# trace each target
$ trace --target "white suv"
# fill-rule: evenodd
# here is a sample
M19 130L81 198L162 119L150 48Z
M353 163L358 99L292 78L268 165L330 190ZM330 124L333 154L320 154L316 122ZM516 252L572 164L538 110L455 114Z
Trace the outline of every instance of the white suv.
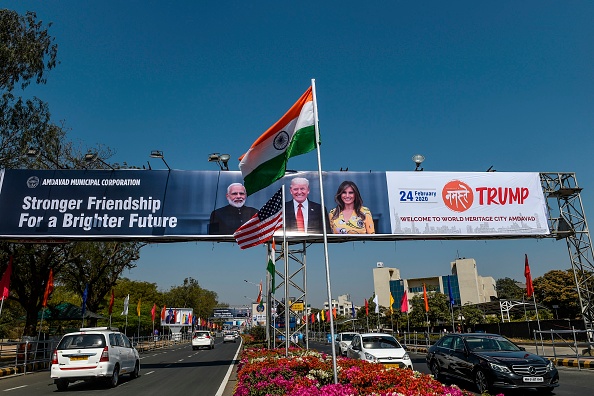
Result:
M202 347L206 347L209 349L213 349L215 345L214 338L209 331L203 330L197 330L193 333L191 342L193 351Z
M139 377L140 361L138 352L132 345L129 339L115 328L101 327L82 328L77 332L65 334L52 354L51 376L59 391L65 391L69 384L78 380L105 379L111 387L117 386L120 374L130 374L131 378Z

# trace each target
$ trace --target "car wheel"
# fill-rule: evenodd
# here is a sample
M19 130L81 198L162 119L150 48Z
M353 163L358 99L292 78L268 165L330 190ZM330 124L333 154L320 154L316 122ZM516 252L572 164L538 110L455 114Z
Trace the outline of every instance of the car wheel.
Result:
M56 382L56 386L58 391L66 391L68 387L69 383L67 380L57 380Z
M439 365L437 361L435 360L434 359L431 363L430 368L431 373L435 379L439 381L442 377Z
M138 378L139 374L139 362L137 361L135 365L134 370L130 373L130 377L133 379Z
M109 379L108 385L113 388L116 387L119 381L119 365L116 365L110 378Z
M476 370L474 377L474 382L480 394L482 394L489 391L490 387L490 385L487 376L483 370L479 369Z
M210 349L214 349L215 347L215 345L213 344L211 344Z

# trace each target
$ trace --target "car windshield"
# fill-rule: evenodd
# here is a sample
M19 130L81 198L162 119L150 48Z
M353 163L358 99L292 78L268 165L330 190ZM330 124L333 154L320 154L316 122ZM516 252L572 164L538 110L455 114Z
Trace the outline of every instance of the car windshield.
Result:
M508 340L504 338L496 337L469 337L465 339L471 351L520 351L521 349L517 346Z
M352 343L353 337L354 339L355 334L350 334L346 333L348 334L343 334L342 337L342 341L351 341Z
M65 335L58 345L57 349L73 349L96 348L105 348L105 337L101 334L78 334L76 335Z
M363 347L366 349L383 349L402 348L398 341L394 338L389 336L368 336L362 338Z

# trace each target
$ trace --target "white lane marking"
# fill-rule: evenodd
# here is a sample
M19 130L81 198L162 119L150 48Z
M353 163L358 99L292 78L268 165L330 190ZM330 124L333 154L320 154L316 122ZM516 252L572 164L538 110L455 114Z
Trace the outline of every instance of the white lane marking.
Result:
M7 389L3 390L5 391L9 391L18 389L23 388L29 386L27 385L24 385L16 387Z
M146 373L143 374L145 375L149 375L155 372L154 370L152 371L150 371Z
M230 376L234 367L234 363L232 362L232 363L229 367L227 373L218 390L215 396L222 396L228 382ZM233 359L233 361L236 361L238 355L241 349L241 347L243 339L240 338L240 344Z

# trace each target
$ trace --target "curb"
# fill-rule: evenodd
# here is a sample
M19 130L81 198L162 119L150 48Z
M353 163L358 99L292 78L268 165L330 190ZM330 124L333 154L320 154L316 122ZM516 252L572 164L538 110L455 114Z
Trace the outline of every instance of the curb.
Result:
M594 369L594 359L574 359L576 358L568 359L563 359L548 357L548 359L554 362L556 366L574 367Z
M44 370L49 368L50 366L49 362L39 362L35 363L28 363L25 367L25 365L16 366L0 368L0 377L8 376L13 375L29 372Z

